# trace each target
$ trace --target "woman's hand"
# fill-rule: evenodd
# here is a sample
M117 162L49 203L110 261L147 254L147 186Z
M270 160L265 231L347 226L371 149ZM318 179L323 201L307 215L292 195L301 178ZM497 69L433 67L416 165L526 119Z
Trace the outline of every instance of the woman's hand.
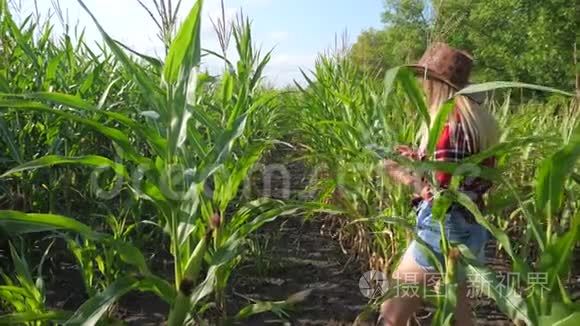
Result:
M395 180L405 185L412 187L415 193L420 194L422 189L425 185L420 178L414 175L410 171L393 160L385 159L383 161L383 165L387 171L388 174Z
M388 159L384 159L383 161L383 165L387 171L389 171L400 168L400 164L395 161Z
M396 151L401 155L406 157L412 160L418 160L419 158L418 154L408 146L404 145L399 145L395 147L395 151Z
M421 178L413 174L398 163L392 160L386 159L383 161L383 165L391 177L398 182L412 188L414 193L420 197L425 200L430 200L432 197L431 187L428 183L424 182Z

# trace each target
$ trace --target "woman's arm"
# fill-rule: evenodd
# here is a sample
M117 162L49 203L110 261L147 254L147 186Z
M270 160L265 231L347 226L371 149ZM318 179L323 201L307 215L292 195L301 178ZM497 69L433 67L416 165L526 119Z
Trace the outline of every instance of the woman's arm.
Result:
M392 160L384 159L383 164L387 172L393 179L402 184L411 187L415 194L422 197L425 192L429 187L428 183L424 182L420 177L414 175L407 169L402 166L398 163Z

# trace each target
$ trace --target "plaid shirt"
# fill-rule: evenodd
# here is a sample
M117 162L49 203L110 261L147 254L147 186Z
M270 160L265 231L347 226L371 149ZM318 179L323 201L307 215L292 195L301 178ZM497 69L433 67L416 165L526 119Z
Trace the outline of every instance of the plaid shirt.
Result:
M440 137L436 145L435 156L435 161L454 162L459 162L465 158L476 153L473 140L464 131L460 120L460 116L457 113L455 116L456 122L454 130L451 130L449 123L446 124ZM483 195L491 188L492 184L489 180L477 177L465 177L460 186L460 190L468 196L481 207L483 206ZM435 178L440 188L447 188L451 182L452 174L441 171L435 171ZM496 163L495 157L491 157L484 160L481 164L488 167L494 167ZM419 156L424 159L424 154Z

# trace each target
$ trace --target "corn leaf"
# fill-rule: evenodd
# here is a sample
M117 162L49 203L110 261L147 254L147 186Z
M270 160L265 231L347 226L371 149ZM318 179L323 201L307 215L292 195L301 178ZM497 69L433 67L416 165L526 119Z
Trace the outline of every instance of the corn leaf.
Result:
M164 67L164 81L170 85L175 85L180 78L182 83L186 83L189 79L192 69L198 65L200 61L200 35L202 0L197 0L181 27L171 45Z
M543 136L530 136L528 137L519 137L508 141L504 141L497 144L487 149L476 154L470 156L463 160L463 162L470 163L479 163L487 158L495 156L500 156L506 154L511 153L519 148L525 148L530 145L537 145L549 143L551 141L556 140Z
M455 94L459 95L463 95L477 93L487 92L498 89L507 88L523 88L527 89L543 91L548 92L559 94L571 97L576 96L572 93L549 87L537 85L518 82L495 81L493 82L489 82L477 84L470 85L464 88Z
M52 214L22 213L23 212L2 210L0 213L0 227L9 233L14 234L32 233L35 232L59 230L67 230L75 232L84 236L90 239L103 239L104 235L93 231L90 227L74 219L58 215Z
M427 150L430 158L435 152L435 148L440 136L442 133L446 123L447 123L449 115L452 113L455 106L455 100L453 99L446 102L440 109L437 113L431 126L430 126L428 142Z
M225 130L218 138L215 142L215 144L211 151L206 155L203 161L200 165L202 167L196 176L194 182L198 183L204 180L215 172L219 168L230 153L234 143L242 134L245 128L247 120L247 115L243 115L237 119L234 125L231 129Z
M488 221L483 215L477 206L466 194L456 191L452 192L453 199L468 210L474 217L478 223L487 229L502 246L514 263L514 269L522 274L524 277L527 276L530 269L523 259L516 255L512 248L511 242L509 236L502 230Z
M23 162L21 155L14 138L15 138L12 132L8 126L4 117L0 117L0 135L5 144L8 146L11 156L11 158L19 164Z
M73 325L94 326L113 304L122 296L131 291L139 288L140 282L138 279L132 276L126 276L116 280L103 291L95 295L80 306L70 319L68 319L64 325Z
M140 280L139 287L140 292L150 292L156 294L160 298L170 305L174 303L177 293L174 287L168 282L166 280L154 275L150 274Z
M412 71L408 68L402 67L399 71L397 78L401 83L404 91L411 102L415 107L420 115L423 119L428 128L431 124L431 118L429 113L427 107L423 90L419 85L416 77Z
M7 95L10 96L19 96L32 99L48 101L54 103L103 115L113 120L118 122L127 127L137 134L152 145L158 155L164 155L167 141L159 136L158 132L139 123L133 119L121 113L104 110L99 109L92 104L87 102L76 96L61 93L51 92L39 92L20 95Z
M553 155L542 162L537 172L536 179L536 205L539 210L546 214L548 219L559 210L562 200L565 185L567 178L577 166L577 162L580 158L580 128L578 128L572 140Z
M162 67L162 62L156 58L149 56L134 50L119 41L115 41L115 42L126 50L137 56L141 58L147 62L157 70L160 70Z
M92 155L80 157L64 157L56 155L50 155L22 164L7 171L0 176L0 178L4 178L10 175L21 172L58 165L69 164L78 164L102 168L105 167L111 168L117 175L128 178L129 175L125 167L121 164L116 163L109 159L101 156Z
M572 266L571 265L572 260L570 259L578 242L580 233L580 213L576 213L572 220L570 228L567 232L560 236L552 238L552 243L546 247L540 258L539 270L546 273L548 278L548 283L546 285L551 292L557 284L557 282L560 277L566 277Z
M72 314L73 313L61 311L37 312L30 311L24 312L12 313L0 316L0 325L19 325L27 323L48 321L52 322L61 323L69 319Z
M560 320L556 321L549 321L553 323L546 323L546 326L550 325L553 326L573 326L577 325L578 321L579 319L580 321L580 312L575 312Z
M151 79L141 67L133 62L127 54L119 47L118 43L109 36L101 26L96 18L84 3L82 0L78 0L79 3L84 10L88 13L103 37L106 43L117 58L134 77L142 91L141 94L148 100L149 104L158 109L160 114L164 113L162 103L161 95L162 93L159 87L155 86Z
M480 265L467 247L459 244L458 248L462 254L462 261L466 268L467 275L473 287L480 291L487 296L495 301L502 312L503 312L512 320L518 319L524 321L527 325L532 325L531 319L528 313L527 305L524 299L512 288L501 284L499 280L495 277L495 273L490 269Z
M238 312L235 317L236 320L241 320L246 319L254 315L260 314L266 312L272 312L280 318L286 318L290 315L285 311L293 310L297 304L304 302L311 293L311 290L305 290L291 295L285 300L264 302L266 301L258 301L252 304L247 305Z
M146 260L141 251L130 243L114 239L108 239L103 242L108 244L114 248L121 259L125 262L132 265L137 267L140 273L147 275L151 274L147 265Z
M574 315L578 315L578 311L574 314L573 308L561 302L556 301L550 303L550 313L545 315L538 316L538 326L551 326L560 324L567 325L565 324L571 325L569 318ZM576 322L577 325L577 319Z
M61 116L69 120L85 125L107 137L114 142L131 158L137 161L142 162L147 160L139 155L135 150L126 134L121 130L105 126L98 122L91 119L87 119L61 110L54 109L41 103L19 100L8 100L2 99L0 102L0 107L18 110L21 111L30 111L50 113Z

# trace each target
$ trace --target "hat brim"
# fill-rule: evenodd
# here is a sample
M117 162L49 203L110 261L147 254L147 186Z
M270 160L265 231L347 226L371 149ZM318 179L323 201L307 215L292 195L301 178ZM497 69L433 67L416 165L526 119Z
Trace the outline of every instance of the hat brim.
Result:
M429 69L424 66L415 64L402 65L408 68L409 68L415 72L418 77L434 79L443 82L457 91L459 91L467 86L467 85L460 86L452 82L446 78L435 72ZM479 104L483 104L483 100L477 98L472 94L465 94L466 97Z
M407 67L414 71L419 77L435 79L439 81L443 82L458 91L465 87L465 85L461 86L454 83L437 73L429 69L424 66L415 64L408 64L403 67Z

